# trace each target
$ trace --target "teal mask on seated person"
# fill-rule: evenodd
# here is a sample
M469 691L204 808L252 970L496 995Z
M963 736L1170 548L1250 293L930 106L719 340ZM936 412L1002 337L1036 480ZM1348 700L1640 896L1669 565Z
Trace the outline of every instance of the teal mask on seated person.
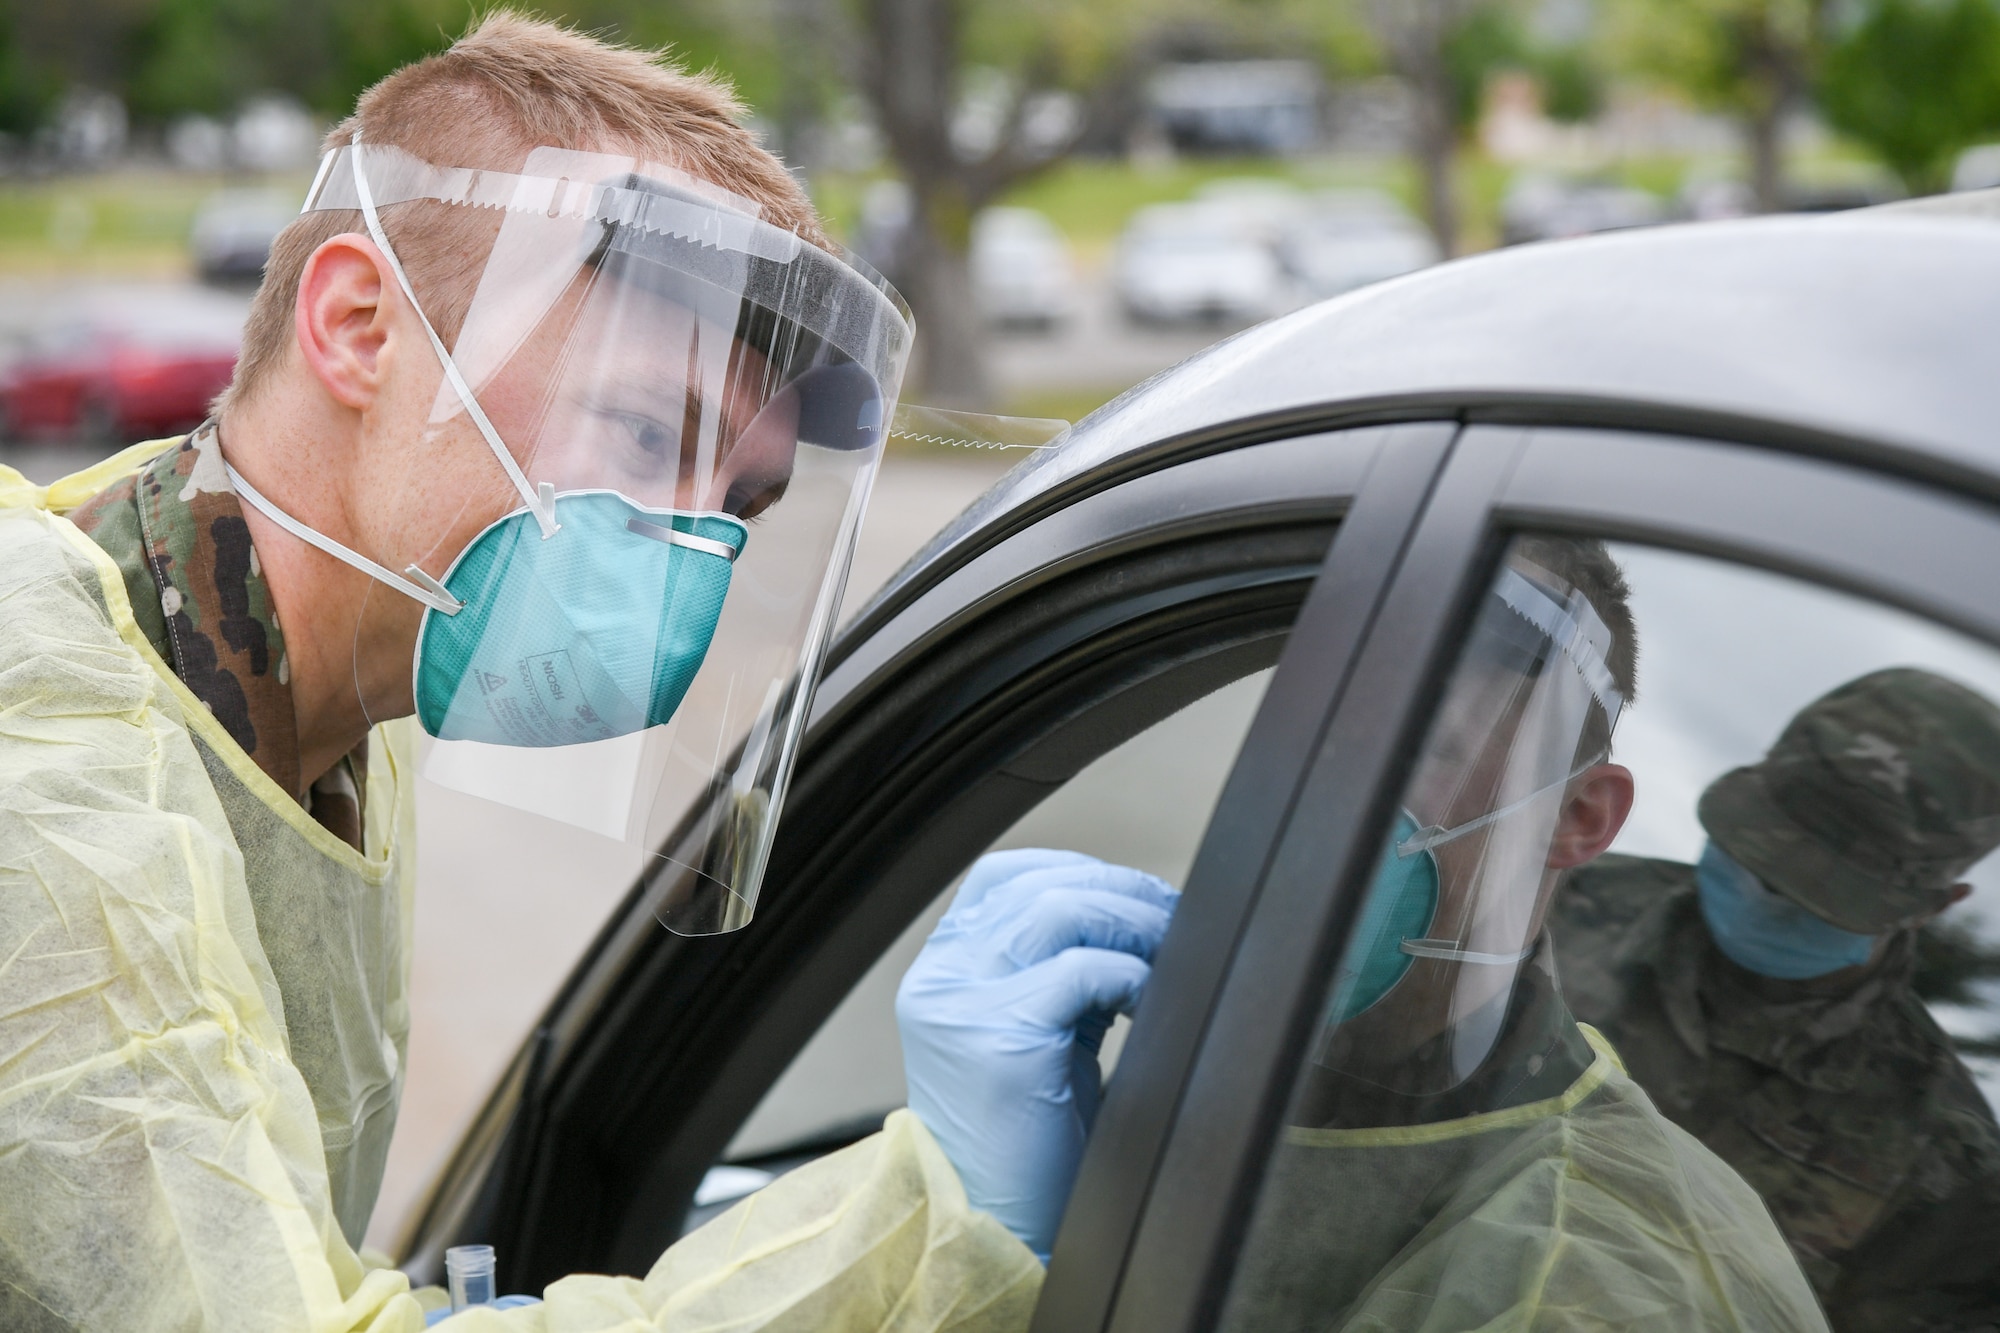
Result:
M1331 1023L1343 1023L1378 1003L1406 974L1414 958L1402 948L1404 942L1424 936L1435 917L1440 889L1439 867L1428 845L1404 851L1417 840L1421 830L1416 818L1405 808L1399 811L1394 831L1384 851L1336 977Z
M1499 954L1464 949L1452 941L1425 938L1436 917L1441 885L1438 863L1431 849L1491 825L1564 786L1601 759L1601 755L1562 778L1504 807L1454 827L1421 826L1409 810L1401 809L1337 974L1330 1022L1336 1025L1367 1011L1400 982L1416 957L1463 963L1502 965L1517 963L1533 952L1533 944L1519 951Z

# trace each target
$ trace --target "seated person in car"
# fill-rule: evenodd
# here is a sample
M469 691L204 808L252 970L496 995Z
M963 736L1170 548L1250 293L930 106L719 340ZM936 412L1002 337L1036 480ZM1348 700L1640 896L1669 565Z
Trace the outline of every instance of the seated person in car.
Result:
M1704 791L1697 812L1710 840L1697 864L1609 855L1571 876L1548 923L1564 957L1564 995L1576 1013L1605 1032L1659 1109L1735 1168L1761 1194L1840 1331L1989 1326L2000 1320L2000 1128L1972 1076L1923 1003L1917 983L1920 928L1971 891L1959 878L2000 844L2000 707L1932 672L1899 668L1875 672L1838 687L1794 716L1762 762L1726 773Z

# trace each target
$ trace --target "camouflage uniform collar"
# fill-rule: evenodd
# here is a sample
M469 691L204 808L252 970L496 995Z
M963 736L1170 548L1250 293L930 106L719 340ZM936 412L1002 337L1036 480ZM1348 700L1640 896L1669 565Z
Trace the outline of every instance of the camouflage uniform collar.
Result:
M287 793L301 792L295 716L282 632L247 524L223 466L218 434L212 421L148 464L137 477L137 503L147 560L158 583L176 674L210 709L241 748Z
M1651 970L1658 984L1663 1008L1678 1037L1696 1054L1705 1058L1712 1047L1775 1070L1805 1086L1836 1092L1852 1089L1869 1072L1862 1043L1847 1040L1876 1022L1907 986L1914 959L1914 934L1899 931L1878 961L1852 986L1836 994L1813 994L1751 974L1731 962L1718 950L1701 918L1695 889L1690 885L1659 902L1633 931L1633 942L1620 962Z
M211 420L69 516L120 565L139 626L184 684L210 710L239 747L284 791L294 794L321 824L351 846L360 847L366 742L306 790L301 780L295 712L282 627L239 501L224 470L218 428Z

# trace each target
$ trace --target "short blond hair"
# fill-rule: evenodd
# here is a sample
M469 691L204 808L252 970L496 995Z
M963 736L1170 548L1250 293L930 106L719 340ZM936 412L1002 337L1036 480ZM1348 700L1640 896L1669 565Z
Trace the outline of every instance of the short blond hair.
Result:
M391 145L435 165L518 172L534 147L622 153L677 168L758 203L766 220L824 246L827 242L807 193L742 124L743 107L727 84L713 75L688 72L665 53L613 44L564 27L502 10L490 13L448 49L389 74L363 94L351 115L326 136L326 152L347 145L359 130L370 144ZM235 376L216 402L218 412L249 399L273 376L292 343L298 287L308 258L328 239L364 229L358 210L337 210L304 214L278 236L249 314ZM449 345L455 340L494 234L489 220L446 216L447 206L416 203L392 211L383 223L438 333Z

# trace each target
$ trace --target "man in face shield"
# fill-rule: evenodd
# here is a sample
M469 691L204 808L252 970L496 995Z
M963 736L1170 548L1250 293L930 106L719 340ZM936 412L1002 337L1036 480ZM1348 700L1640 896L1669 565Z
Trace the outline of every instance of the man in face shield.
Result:
M1562 881L1611 845L1632 806L1632 774L1608 760L1613 726L1634 685L1636 646L1622 573L1597 543L1537 538L1516 541L1484 603L1407 788L1402 809L1339 968L1327 1021L1272 1162L1225 1321L1239 1329L1824 1328L1818 1305L1757 1196L1714 1155L1659 1114L1602 1037L1579 1025L1564 1002L1544 917Z
M1982 1092L1925 1005L1925 955L1941 956L1951 941L1923 927L1971 891L1962 874L2000 845L2000 708L1971 690L1928 671L1893 667L1848 682L1802 709L1760 762L1731 771L1706 788L1697 810L1710 842L1697 863L1609 855L1574 877L1558 899L1550 926L1566 957L1565 994L1576 1013L1605 1031L1656 1105L1740 1172L1767 1202L1839 1331L1990 1327L2000 1315L2000 1130Z
M0 467L0 1324L12 1329L417 1330L442 1296L359 1254L395 1120L408 1027L415 723L496 755L566 749L684 721L693 681L723 653L722 606L778 607L776 629L729 650L757 699L804 696L909 344L909 320L891 294L832 254L797 183L751 138L727 89L655 58L504 13L371 89L333 135L305 215L279 238L218 416L186 439L148 443L46 488ZM576 1276L547 1288L547 1306L457 1315L479 1328L1005 1327L1025 1321L1042 1269L998 1220L976 1211L923 1123L899 1113L878 1136L797 1172L668 1251L645 1279ZM1076 986L1068 997L1023 995L992 1010L1066 1040L1096 1004L1130 1002L1164 913L1141 936L1044 951ZM738 567L756 562L754 599L728 597ZM1050 940L1095 937L1054 912Z

